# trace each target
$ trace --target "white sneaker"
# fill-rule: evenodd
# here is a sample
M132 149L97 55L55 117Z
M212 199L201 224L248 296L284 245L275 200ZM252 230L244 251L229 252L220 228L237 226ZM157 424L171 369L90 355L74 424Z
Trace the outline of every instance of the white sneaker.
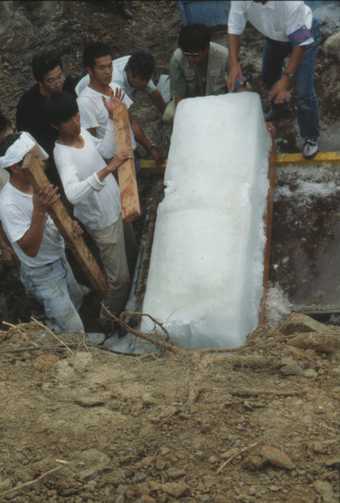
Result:
M305 159L311 159L318 153L319 149L318 143L317 140L307 139L306 138L303 148L302 153Z

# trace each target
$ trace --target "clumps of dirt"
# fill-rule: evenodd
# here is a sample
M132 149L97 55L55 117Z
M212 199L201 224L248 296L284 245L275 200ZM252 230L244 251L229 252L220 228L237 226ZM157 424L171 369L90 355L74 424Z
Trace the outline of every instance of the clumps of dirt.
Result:
M233 351L182 351L175 355L118 356L87 345L70 335L60 336L68 348L42 329L27 324L0 334L0 398L2 405L0 420L2 431L0 446L0 500L22 502L55 502L174 503L179 501L189 503L261 502L266 503L336 503L340 497L339 477L340 451L339 427L340 357L339 347L340 331L338 327L325 326L305 316L293 314L277 329L260 329L250 336L246 346Z

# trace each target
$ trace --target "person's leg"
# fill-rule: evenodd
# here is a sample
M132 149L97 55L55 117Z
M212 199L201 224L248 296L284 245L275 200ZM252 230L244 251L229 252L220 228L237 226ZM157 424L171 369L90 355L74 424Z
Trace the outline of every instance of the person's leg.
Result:
M138 255L138 249L137 242L134 229L132 223L123 223L124 230L125 246L126 252L126 256L131 280L133 277L134 273Z
M100 257L104 266L108 279L109 287L109 291L107 295L103 300L104 305L113 313L118 314L124 309L128 298L130 287L130 278L125 249L124 233L122 220L120 216L119 220L109 227L101 230L95 231L91 230L91 235L99 249ZM108 318L103 310L100 316L103 319Z
M22 266L21 271L21 278L23 283L27 290L33 294L39 302L43 305L46 316L51 325L60 331L69 332L84 332L84 327L76 308L71 300L66 279L67 273L65 268L64 261L60 259L48 265L35 268L29 268Z
M89 288L83 285L79 284L74 275L71 267L66 257L64 259L64 265L66 273L66 280L67 286L71 300L78 311L83 303L84 296L90 292Z
M263 54L262 65L262 79L265 85L268 90L281 78L284 60L288 55L290 51L289 44L284 42L279 42L266 38L265 43Z
M289 44L284 42L278 42L267 38L264 47L262 65L262 79L266 88L269 91L274 84L281 78L284 59L288 56L290 49ZM274 121L284 117L289 112L287 104L282 104L278 105L274 103L271 103L271 109L266 116L266 121Z
M296 75L297 114L298 123L301 136L305 141L308 140L317 143L319 135L319 112L318 101L315 90L314 81L315 64L319 46L318 45L318 24L314 24L313 34L316 42L306 48L303 59L298 68ZM314 154L318 151L316 146Z

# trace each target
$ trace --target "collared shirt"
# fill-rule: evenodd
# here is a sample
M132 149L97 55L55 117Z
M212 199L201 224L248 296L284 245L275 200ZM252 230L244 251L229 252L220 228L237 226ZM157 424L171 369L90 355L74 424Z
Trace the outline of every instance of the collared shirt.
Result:
M202 65L194 65L190 63L189 59L185 56L180 48L176 49L171 59L170 64L171 93L172 97L182 98L209 95L216 95L226 93L226 79L228 56L228 50L220 44L210 42L208 58L208 62Z
M313 18L311 9L302 1L269 1L265 4L259 3L252 1L232 1L228 21L228 30L229 34L241 35L248 21L259 31L264 35L272 40L284 42L290 42L294 46L299 46L308 45L314 42L313 36L311 31Z

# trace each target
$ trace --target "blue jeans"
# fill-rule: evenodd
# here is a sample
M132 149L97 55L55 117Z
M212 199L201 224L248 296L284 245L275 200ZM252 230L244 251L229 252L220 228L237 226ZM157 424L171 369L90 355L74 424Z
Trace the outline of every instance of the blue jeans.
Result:
M314 43L308 46L305 51L303 59L298 68L295 77L295 87L297 98L297 118L300 131L301 137L305 139L312 139L316 140L319 136L319 107L314 85L314 73L316 57L318 52L320 38L319 21L314 18L312 29L314 39ZM267 38L264 49L262 67L262 78L268 90L281 78L284 59L292 52L292 46L290 42L279 42Z
M33 295L43 306L49 325L59 331L72 332L84 332L84 327L77 310L80 308L84 294L84 289L79 285L65 256L50 264L34 268L21 263L21 280L27 291Z

